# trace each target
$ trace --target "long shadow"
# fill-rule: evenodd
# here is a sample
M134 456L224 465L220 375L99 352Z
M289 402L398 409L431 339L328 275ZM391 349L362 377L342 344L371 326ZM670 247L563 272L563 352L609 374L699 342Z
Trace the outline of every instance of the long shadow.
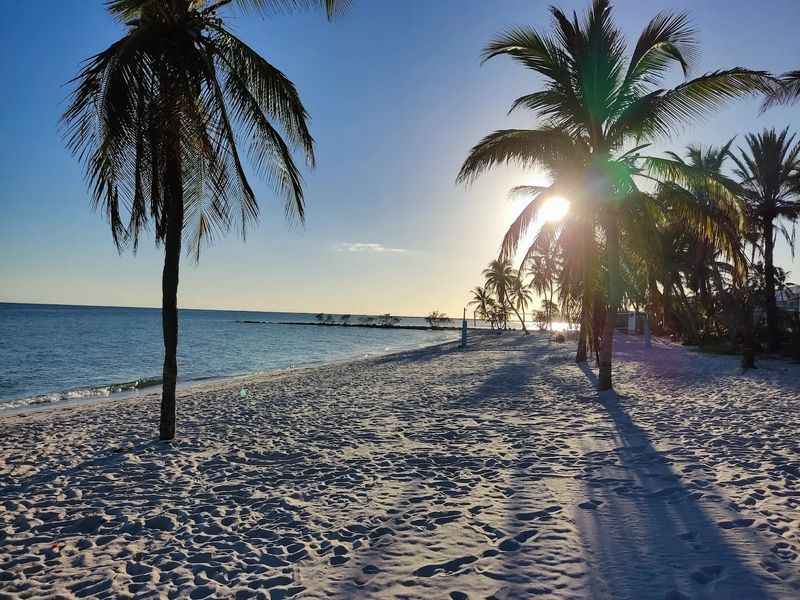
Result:
M702 495L685 487L680 477L670 468L671 460L655 449L646 432L633 421L625 410L624 399L613 392L597 393L613 426L613 439L616 449L597 453L599 461L587 471L585 479L586 495L599 502L596 509L579 514L578 522L584 542L590 547L593 558L590 586L594 597L629 598L633 600L678 598L772 598L771 590L765 588L765 578L753 570L730 541L723 536L721 527L697 501ZM757 533L745 530L753 520L741 519L742 529L734 529L731 534L748 536L754 544ZM587 366L581 366L583 371L592 383L596 384L596 377Z
M518 408L514 403L508 403L512 398L526 402L533 399L526 390L533 379L542 374L535 360L541 360L541 348L547 341L541 338L521 335L512 339L498 338L495 344L490 338L474 350L486 353L494 353L499 352L512 355L504 358L501 364L469 394L452 400L449 404L450 408L471 409L480 409L493 406L505 410ZM462 376L473 380L475 376L472 372ZM451 379L459 375L450 375ZM473 351L468 347L465 351Z

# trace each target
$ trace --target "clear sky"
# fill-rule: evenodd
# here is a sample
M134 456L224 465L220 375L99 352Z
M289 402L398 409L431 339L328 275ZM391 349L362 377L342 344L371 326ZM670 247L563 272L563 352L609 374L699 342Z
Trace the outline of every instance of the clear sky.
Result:
M537 88L537 79L508 60L497 59L480 67L480 50L496 33L513 24L548 26L547 3L536 0L446 0L406 2L355 0L348 14L331 25L318 15L297 15L271 19L237 16L228 20L234 31L294 80L311 114L319 167L305 174L309 216L305 228L287 226L280 206L265 185L255 182L263 216L244 244L234 233L205 251L198 266L184 259L178 300L182 307L369 313L424 314L435 308L459 315L471 287L481 283L481 269L496 255L501 236L516 210L505 194L511 186L537 181L538 174L500 168L467 190L455 186L454 178L469 148L484 135L498 128L536 125L531 114L505 115L513 98ZM12 14L0 23L0 301L45 302L137 306L160 306L161 254L146 242L136 256L116 254L106 222L90 209L79 166L64 148L57 125L69 89L64 85L77 71L81 60L105 48L122 33L97 0L66 0L16 3ZM617 0L616 13L619 24L633 38L659 9L688 10L699 33L702 53L695 72L738 66L781 72L800 67L800 4L795 0L650 0ZM660 145L679 150L688 142L716 143L768 126L800 128L800 105L758 114L758 101L742 101ZM777 264L800 276L785 244L779 244ZM584 10L589 0L553 0L561 8Z

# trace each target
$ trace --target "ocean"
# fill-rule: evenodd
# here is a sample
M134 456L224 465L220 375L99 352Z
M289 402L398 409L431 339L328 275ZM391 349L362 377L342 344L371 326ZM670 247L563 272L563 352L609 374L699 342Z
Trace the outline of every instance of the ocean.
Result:
M0 412L79 401L91 398L131 395L160 384L163 355L160 309L0 303ZM457 331L281 325L277 322L317 322L314 314L242 311L182 309L179 314L180 324L178 354L179 384L332 362L373 356L435 344L458 338ZM402 317L399 325L426 326L423 318ZM350 323L358 323L359 315L353 315Z

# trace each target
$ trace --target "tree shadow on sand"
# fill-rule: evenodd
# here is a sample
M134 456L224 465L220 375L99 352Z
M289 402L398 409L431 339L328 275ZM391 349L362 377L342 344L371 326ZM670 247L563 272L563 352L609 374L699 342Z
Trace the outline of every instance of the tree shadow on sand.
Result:
M626 397L610 392L597 393L597 399L605 408L612 427L611 448L590 450L583 478L587 500L580 505L575 517L590 560L589 586L593 597L602 598L672 600L688 598L753 598L766 599L775 597L769 586L773 579L745 557L755 558L766 553L750 518L716 519L698 502L707 495L708 508L719 508L720 496L687 488L679 475L671 469L672 460L654 448L646 432L631 419L625 408ZM595 375L587 364L580 367L593 384L597 383Z

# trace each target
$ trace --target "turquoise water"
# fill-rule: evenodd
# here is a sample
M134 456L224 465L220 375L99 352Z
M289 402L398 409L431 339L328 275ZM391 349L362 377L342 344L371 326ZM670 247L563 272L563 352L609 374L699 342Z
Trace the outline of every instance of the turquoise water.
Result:
M138 390L159 383L163 356L160 309L18 304L0 304L0 410L52 404L85 398L106 396ZM272 322L287 321L315 323L314 315L299 313L199 310L185 309L180 311L180 328L178 353L179 383L326 363L416 348L455 339L458 332L346 327L322 327L241 323L246 320ZM400 325L425 325L422 318L402 318Z

